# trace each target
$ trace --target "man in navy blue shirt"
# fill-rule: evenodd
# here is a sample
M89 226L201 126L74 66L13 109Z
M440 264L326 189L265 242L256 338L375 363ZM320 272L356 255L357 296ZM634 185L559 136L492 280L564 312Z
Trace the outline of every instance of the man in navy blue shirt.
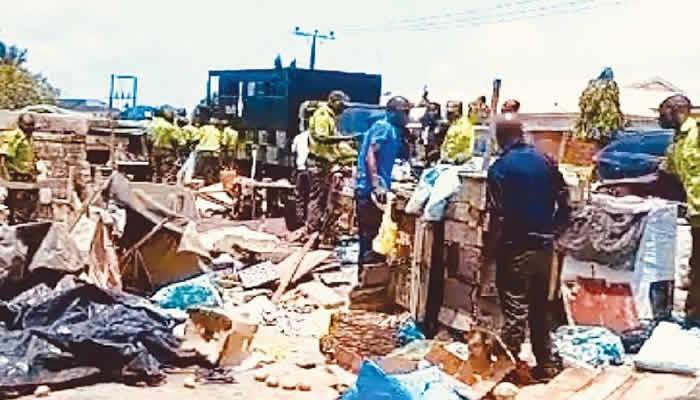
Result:
M358 156L356 191L356 203L359 228L360 247L359 264L361 269L364 264L383 260L380 256L372 251L372 241L377 234L380 226L382 213L376 204L386 203L386 194L390 190L392 170L396 159L402 154L404 145L403 136L409 113L412 105L406 98L398 96L390 99L386 106L386 117L374 123L365 135Z
M533 377L540 380L547 380L557 374L561 367L561 362L553 352L550 334L555 324L555 303L548 300L550 272L553 260L553 244L555 235L567 222L570 211L567 188L555 162L524 142L522 126L513 114L507 114L496 121L496 134L498 143L502 151L500 158L489 168L487 181L488 187L488 208L492 222L490 244L493 250L487 253L496 254L497 272L497 285L504 316L502 339L516 358L526 335L526 325L530 325L530 338L538 366L531 372Z

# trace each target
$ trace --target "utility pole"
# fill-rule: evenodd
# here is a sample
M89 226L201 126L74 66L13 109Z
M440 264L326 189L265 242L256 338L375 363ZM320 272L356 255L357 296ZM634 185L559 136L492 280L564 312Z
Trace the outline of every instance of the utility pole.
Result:
M312 38L311 50L310 59L310 68L312 71L315 67L316 51L316 47L317 39L326 40L335 40L335 36L334 31L330 31L328 35L320 34L317 28L312 32L304 32L297 25L293 33L298 36L308 37Z

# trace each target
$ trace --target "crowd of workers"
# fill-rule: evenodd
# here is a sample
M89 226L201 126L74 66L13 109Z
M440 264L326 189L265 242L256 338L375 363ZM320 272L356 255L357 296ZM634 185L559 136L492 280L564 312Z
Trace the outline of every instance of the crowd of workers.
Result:
M470 159L475 145L474 124L492 117L500 157L489 167L487 181L491 239L486 254L497 262L497 285L505 319L502 338L514 355L519 355L528 324L537 365L532 375L545 379L557 373L562 364L553 352L549 333L555 324L556 307L547 297L555 236L566 225L569 216L568 191L555 161L525 142L522 124L518 118L520 104L514 99L505 102L498 117L493 118L483 97L470 105L466 116L460 102L448 102L446 107L447 127L440 127L440 104L425 102L422 137L436 161L459 164ZM405 155L406 127L413 104L405 97L393 97L386 103L386 116L376 122L362 135L340 135L336 123L350 99L343 92L333 91L326 102L317 102L300 116L304 127L291 145L296 157L297 212L307 234L322 231L330 222L329 193L334 173L346 167L356 165L355 200L360 238L360 266L382 260L382 256L372 251L371 244L380 227L382 209L392 185L392 170L397 160ZM218 182L221 168L232 167L235 161L239 134L221 121L210 120L204 125L195 116L191 122L176 117L173 111L165 109L149 124L148 132L154 182L173 183L182 160L195 150L197 155L195 175L203 178L206 184ZM664 168L679 178L685 189L692 235L691 282L686 308L688 321L700 325L700 151L698 122L690 116L691 101L683 96L672 96L660 104L660 126L676 131L673 143ZM21 114L16 129L2 133L0 144L0 178L11 183L36 182L37 170L32 142L35 123L32 114ZM10 211L10 225L31 221L38 203L38 189L8 184L5 202ZM353 146L352 142L359 139L360 144Z
M220 120L211 118L208 123L204 123L196 116L192 116L192 122L183 117L176 117L174 110L163 107L155 118L150 123L147 132L147 142L150 148L150 162L152 169L152 182L174 184L177 179L177 174L183 162L194 150L196 154L194 176L202 179L207 186L219 181L219 174L222 169L233 168L235 162L237 147L239 141L238 132Z

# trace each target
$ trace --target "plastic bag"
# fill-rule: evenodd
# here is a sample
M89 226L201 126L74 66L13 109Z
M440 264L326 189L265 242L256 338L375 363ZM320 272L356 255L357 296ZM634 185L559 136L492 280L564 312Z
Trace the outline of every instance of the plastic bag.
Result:
M373 241L373 250L378 253L384 255L388 255L394 248L397 240L398 232L398 227L391 217L393 196L390 193L387 198L387 201L378 234Z
M440 221L444 219L448 201L451 196L459 190L460 186L459 173L461 167L454 166L440 173L436 180L429 198L424 209L423 218L427 221Z
M417 186L407 204L404 211L409 214L420 215L422 212L425 205L429 199L434 186L439 176L442 172L450 167L449 165L438 165L434 167L426 169L422 173Z
M398 225L391 219L393 197L390 192L387 197L387 203L384 212L381 225L378 234L373 241L373 250L378 253L385 256L389 254L394 249L398 235Z

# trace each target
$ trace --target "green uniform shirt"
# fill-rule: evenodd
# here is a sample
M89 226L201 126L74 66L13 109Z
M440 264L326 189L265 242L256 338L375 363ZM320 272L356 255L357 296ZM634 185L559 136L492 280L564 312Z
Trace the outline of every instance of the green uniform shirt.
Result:
M227 126L222 132L221 145L222 149L231 152L235 152L238 142L238 137L239 135L237 131Z
M199 128L198 144L195 150L202 151L207 151L218 152L220 149L223 134L218 128L212 125L206 125Z
M309 121L309 150L311 155L316 158L324 160L330 163L350 164L357 159L357 153L348 142L334 143L327 141L328 138L338 135L336 127L335 112L326 104L322 104L314 113Z
M467 116L463 116L452 123L445 136L441 149L441 160L452 163L462 163L468 160L472 156L473 152L475 134L473 125Z
M181 129L183 137L183 140L188 147L192 146L198 141L200 128L196 127L193 125L187 125Z
M177 150L179 148L185 145L184 135L180 129L175 125L162 118L157 117L153 119L148 129L148 133L152 141L154 147L165 149Z
M697 121L692 118L688 118L682 126L680 130L676 135L675 141L671 148L667 164L671 172L677 175L682 183L685 189L687 197L688 213L691 225L695 227L700 227L700 131Z
M6 165L7 169L10 174L16 173L21 174L33 174L36 172L35 167L35 157L31 140L19 129L3 133L0 139L0 154L6 155Z

